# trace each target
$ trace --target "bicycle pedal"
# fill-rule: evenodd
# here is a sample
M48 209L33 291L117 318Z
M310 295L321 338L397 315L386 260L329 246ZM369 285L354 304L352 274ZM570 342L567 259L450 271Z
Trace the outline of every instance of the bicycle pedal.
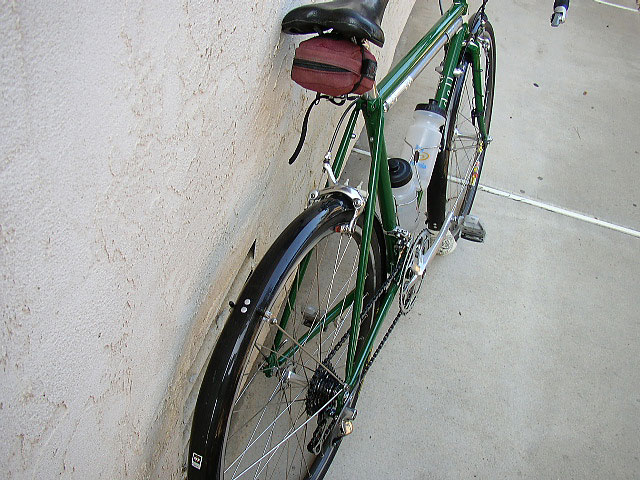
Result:
M479 243L483 242L486 234L486 232L481 223L479 217L472 215L468 215L464 217L462 228L461 231L461 236L463 239Z

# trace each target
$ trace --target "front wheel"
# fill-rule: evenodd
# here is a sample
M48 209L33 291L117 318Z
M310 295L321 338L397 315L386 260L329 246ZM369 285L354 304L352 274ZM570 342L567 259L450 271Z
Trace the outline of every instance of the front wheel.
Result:
M266 254L247 283L215 347L199 394L193 421L189 458L188 479L319 479L324 476L340 442L327 440L326 434L339 408L338 399L343 393L348 341L340 342L350 326L362 231L359 223L353 232L344 234L344 227L353 218L353 210L342 199L330 197L316 203L296 219L280 236ZM374 229L368 254L364 305L384 282L385 268L383 239L379 229ZM361 350L371 327L370 317L361 323L357 352ZM354 406L356 391L349 398L350 406Z
M453 210L456 221L452 222L451 230L455 237L459 236L462 224L460 220L470 213L478 187L487 145L480 132L479 121L480 113L476 105L472 56L468 48L459 67L461 75L456 78L447 112L445 131L443 157L443 165L446 178L446 212ZM488 20L485 18L476 20L481 22L477 34L471 38L479 50L479 77L483 98L483 115L487 136L489 135L494 93L496 61L495 39L493 29Z

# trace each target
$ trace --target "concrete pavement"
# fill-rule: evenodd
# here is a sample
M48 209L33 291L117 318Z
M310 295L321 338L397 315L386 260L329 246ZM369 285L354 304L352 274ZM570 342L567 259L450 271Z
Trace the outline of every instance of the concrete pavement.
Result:
M635 237L480 191L474 206L488 233L484 244L461 242L455 254L435 260L412 312L402 319L364 384L354 433L344 441L327 478L333 479L524 478L640 478L640 285L640 238ZM640 105L640 14L589 0L572 4L567 25L552 30L548 23L552 2L493 0L487 8L496 32L498 52L497 84L492 125L493 143L488 151L481 183L635 229L640 229L640 190L636 184L640 163L639 117ZM391 112L387 130L389 155L397 154L413 105L432 96L437 79L431 66ZM437 2L417 5L398 49L400 55L438 15ZM350 172L367 171L368 158L353 153ZM633 7L633 2L620 0L619 5Z

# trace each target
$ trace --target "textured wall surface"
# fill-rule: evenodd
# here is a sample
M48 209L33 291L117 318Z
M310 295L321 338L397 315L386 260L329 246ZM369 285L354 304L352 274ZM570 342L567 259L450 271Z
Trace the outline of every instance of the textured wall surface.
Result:
M3 478L181 478L190 418L201 370L225 316L224 299L233 294L274 237L304 205L307 193L320 178L321 161L331 123L341 112L323 105L313 111L308 144L293 168L285 162L297 142L304 109L313 96L289 81L289 68L297 39L279 34L279 20L296 2L279 0L221 2L217 1L133 2L71 2L53 6L45 1L0 3L0 308L2 312L0 335L0 468ZM385 73L413 0L391 2L383 25L388 40L383 50L374 49Z

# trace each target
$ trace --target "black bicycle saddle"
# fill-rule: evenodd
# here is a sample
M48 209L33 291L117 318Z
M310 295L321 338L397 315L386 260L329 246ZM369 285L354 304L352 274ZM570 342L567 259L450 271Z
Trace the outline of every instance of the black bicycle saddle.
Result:
M325 3L306 5L291 10L284 18L282 22L282 31L288 34L307 34L324 32L331 29L336 32L347 37L354 37L358 40L366 39L381 47L384 43L384 34L380 25L388 0L334 0Z

